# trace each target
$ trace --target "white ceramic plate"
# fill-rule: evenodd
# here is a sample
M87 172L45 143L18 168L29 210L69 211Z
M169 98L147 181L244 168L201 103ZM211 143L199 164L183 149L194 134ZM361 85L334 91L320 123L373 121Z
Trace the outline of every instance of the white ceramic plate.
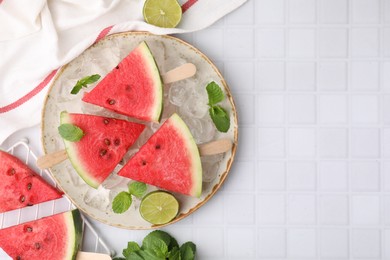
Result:
M60 112L65 110L71 113L87 113L114 117L131 120L126 117L112 113L100 108L80 101L84 91L90 91L94 86L82 91L76 95L71 95L70 91L79 78L93 74L100 74L103 78L123 58L142 41L146 41L155 57L157 63L162 74L184 63L191 62L198 68L195 77L164 86L164 110L162 118L162 122L175 111L188 123L189 127L200 143L209 139L214 140L222 138L230 138L234 144L232 149L223 155L202 158L205 172L201 198L195 198L174 193L180 204L180 211L177 217L168 224L173 223L189 215L209 200L221 186L229 171L235 155L238 135L237 118L236 110L231 93L225 81L218 70L207 57L191 45L171 36L158 36L143 32L128 32L109 36L90 47L78 57L65 66L59 71L50 88L49 93L44 105L42 123L42 142L45 153L51 153L65 148L57 130L60 123L59 118ZM111 210L113 197L119 192L125 190L129 180L116 175L121 166L120 164L109 178L96 190L86 185L73 168L69 159L49 169L53 176L65 193L78 208L94 219L113 226L130 229L147 229L161 227L149 223L140 216L138 208L140 201L134 200L129 210L122 214L116 214ZM207 95L205 89L206 84L211 81L216 81L224 90L227 98L220 104L230 112L231 126L227 133L222 133L208 128ZM159 126L148 122L146 134L150 134ZM129 158L138 148L142 144L136 143L130 150L125 158ZM185 89L192 96L181 96L181 88ZM169 102L170 97L176 104L183 103L181 108ZM148 192L157 189L148 184ZM194 112L193 107L199 108Z

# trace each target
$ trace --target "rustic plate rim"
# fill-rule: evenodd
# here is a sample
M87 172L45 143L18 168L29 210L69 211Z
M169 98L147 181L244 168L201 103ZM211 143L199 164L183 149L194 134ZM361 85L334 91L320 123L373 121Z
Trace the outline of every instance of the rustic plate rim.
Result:
M152 225L149 227L144 227L126 226L110 223L106 220L87 212L84 208L80 208L73 198L65 192L64 193L73 204L83 212L83 213L100 222L108 225L124 229L133 230L147 230L164 227L175 223L190 215L201 207L213 197L223 184L231 170L231 168L236 156L238 141L238 119L237 110L232 93L224 77L216 65L202 52L200 50L184 40L171 35L157 35L149 32L139 31L126 31L128 32L123 32L111 34L101 39L102 40L108 40L116 37L134 35L142 35L166 38L177 42L184 45L192 50L203 59L212 67L219 78L223 86L230 104L231 104L231 111L234 122L233 137L233 145L231 151L230 157L227 162L226 169L221 174L219 182L212 187L211 191L203 200L198 203L187 212L180 214L174 219L166 224L156 225ZM44 142L45 117L46 107L51 91L54 86L56 81L62 74L69 64L75 59L81 55L87 50L93 47L101 41L94 43L76 57L64 65L59 68L55 76L52 80L47 91L47 93L43 103L43 107L41 111L41 143L44 154L47 154L47 149ZM48 169L60 189L61 185L56 176L52 173L51 169Z

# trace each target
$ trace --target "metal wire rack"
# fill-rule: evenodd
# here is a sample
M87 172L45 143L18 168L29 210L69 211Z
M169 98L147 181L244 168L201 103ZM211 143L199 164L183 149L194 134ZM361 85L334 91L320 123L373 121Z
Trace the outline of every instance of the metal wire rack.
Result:
M2 213L0 213L0 229L33 220L74 209L76 208L66 196L63 196L62 198L38 204L33 206ZM47 170L41 170L36 167L36 163L37 157L31 149L28 143L29 143L28 139L22 139L14 144L5 151L16 156L37 173L43 177L47 182L53 186L58 187L55 181ZM83 251L104 253L112 256L116 253L109 248L105 241L98 233L88 219L82 215L84 230L82 249ZM10 259L0 247L0 260Z

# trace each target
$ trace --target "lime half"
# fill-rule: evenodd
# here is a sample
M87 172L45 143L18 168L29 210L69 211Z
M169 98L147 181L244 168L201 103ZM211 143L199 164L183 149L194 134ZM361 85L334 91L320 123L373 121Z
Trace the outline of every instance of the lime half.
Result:
M153 224L165 224L169 222L175 218L178 212L179 208L179 204L176 198L171 194L167 192L163 191L155 191L146 195L142 200L140 206L140 213L143 218L147 221Z
M172 28L176 27L179 23L181 19L182 15L182 11L181 7L177 1L178 0L146 0L143 9L143 15L146 22L153 25L166 28Z

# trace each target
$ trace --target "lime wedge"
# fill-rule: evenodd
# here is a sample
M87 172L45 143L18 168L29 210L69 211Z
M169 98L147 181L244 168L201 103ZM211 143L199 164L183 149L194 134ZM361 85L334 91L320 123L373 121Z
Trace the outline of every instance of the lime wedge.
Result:
M176 198L171 194L167 192L163 191L155 191L146 195L142 200L140 206L140 213L143 218L147 221L153 224L165 224L169 222L175 218L178 212L179 208L179 204Z
M143 11L143 15L146 22L153 25L166 28L172 28L176 27L179 23L181 19L182 15L182 11L181 7L177 1L178 0L146 0L144 4Z

